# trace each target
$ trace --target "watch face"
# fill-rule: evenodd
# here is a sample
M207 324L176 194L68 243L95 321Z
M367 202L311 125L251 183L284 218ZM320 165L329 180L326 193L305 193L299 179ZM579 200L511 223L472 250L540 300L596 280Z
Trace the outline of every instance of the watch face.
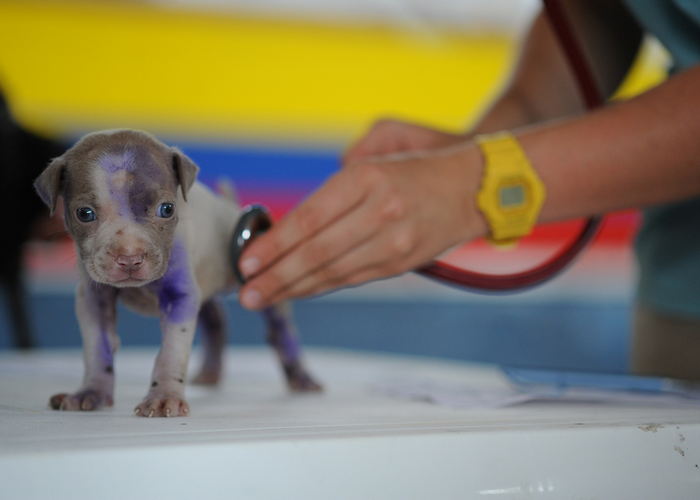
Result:
M499 205L505 209L517 209L525 203L526 199L525 187L521 184L515 184L517 185L504 186L499 188Z

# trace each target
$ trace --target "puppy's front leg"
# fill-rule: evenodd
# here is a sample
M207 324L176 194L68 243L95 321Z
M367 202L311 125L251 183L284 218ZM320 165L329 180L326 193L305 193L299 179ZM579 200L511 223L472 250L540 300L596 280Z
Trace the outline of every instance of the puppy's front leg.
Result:
M135 414L147 417L187 416L190 409L184 397L184 392L188 362L196 327L197 317L200 306L200 292L194 281L189 264L175 254L166 275L153 286L158 296L161 315L162 343L155 364L151 379L150 390L144 399L135 409ZM173 252L183 251L177 248Z
M113 354L118 349L119 341L115 327L117 290L112 286L95 283L88 276L83 276L77 290L75 306L83 343L84 361L84 380L81 388L73 394L58 393L50 398L50 405L53 409L77 411L95 410L103 406L113 406L114 383Z
M195 331L196 318L183 322L172 322L165 319L160 320L163 336L161 348L156 359L151 379L150 390L144 399L135 409L135 415L147 417L158 417L187 416L189 412L189 406L185 399L184 394L188 360Z

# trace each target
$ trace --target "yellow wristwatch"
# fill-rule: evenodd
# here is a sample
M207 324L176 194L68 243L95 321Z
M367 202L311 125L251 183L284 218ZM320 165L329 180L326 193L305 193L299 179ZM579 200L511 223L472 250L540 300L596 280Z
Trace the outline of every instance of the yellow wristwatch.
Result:
M511 246L522 237L530 233L536 222L545 198L545 187L532 166L516 138L510 132L500 132L493 134L477 136L475 139L480 147L484 158L484 170L481 187L477 197L477 205L486 218L490 228L489 241L499 246Z

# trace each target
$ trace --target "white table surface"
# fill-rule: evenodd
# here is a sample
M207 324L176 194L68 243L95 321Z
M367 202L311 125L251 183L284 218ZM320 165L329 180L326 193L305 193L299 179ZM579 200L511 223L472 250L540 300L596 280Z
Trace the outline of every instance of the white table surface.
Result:
M496 368L434 360L308 349L305 354L312 371L327 387L322 395L291 395L286 392L272 355L264 349L235 349L228 352L226 377L219 389L188 387L190 418L148 419L133 416L132 409L146 391L155 350L126 350L118 354L116 399L114 408L81 414L48 410L48 396L78 387L82 373L80 351L42 351L30 354L0 353L0 499L232 498L375 499L526 498L599 499L700 499L700 407L589 403L539 402L503 408L455 409L422 401L391 397L377 388L389 384L435 383L498 391L507 385Z

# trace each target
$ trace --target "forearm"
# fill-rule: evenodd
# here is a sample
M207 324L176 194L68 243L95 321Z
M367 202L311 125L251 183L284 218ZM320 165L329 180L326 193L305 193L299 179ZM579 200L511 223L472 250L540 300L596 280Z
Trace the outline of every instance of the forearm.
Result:
M524 39L513 72L499 95L474 125L469 134L488 133L580 114L585 111L578 87L568 62L545 13L541 12L534 20ZM613 95L629 70L641 44L642 32L634 20L620 3L607 0L569 0L565 5L565 14L582 51L585 55L593 77L603 97L607 99Z
M541 213L541 222L599 214L620 209L653 205L680 200L700 194L700 91L700 65L673 78L656 88L634 99L576 118L520 130L516 134L532 163L547 187L547 198Z
M583 103L579 97L575 81L570 73L565 59L559 48L546 16L542 12L534 20L524 38L521 50L517 57L512 73L507 79L501 91L470 129L469 135L489 133L505 129L511 129L543 121L579 113L584 110Z

